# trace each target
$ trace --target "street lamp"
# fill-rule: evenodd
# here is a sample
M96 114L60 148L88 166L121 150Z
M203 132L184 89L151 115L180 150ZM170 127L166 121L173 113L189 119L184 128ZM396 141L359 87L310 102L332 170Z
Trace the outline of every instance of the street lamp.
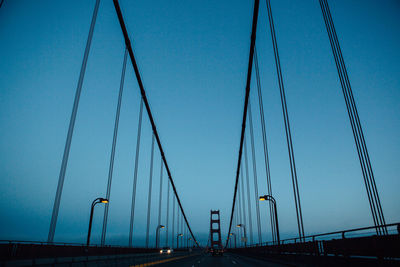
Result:
M235 238L234 237L235 243L235 249L237 246L236 245L236 234L234 233L230 233L230 237L231 236L233 235Z
M165 228L165 226L163 225L158 225L156 229L156 248L158 248L159 244L159 230Z
M246 229L244 224L238 224L237 227L241 228L241 226L244 230L244 236L245 248L247 245L247 240Z
M87 238L87 246L89 246L90 240L91 230L92 226L93 214L95 205L99 203L109 203L109 200L104 198L97 198L92 202L91 207L91 211L90 215L89 226Z
M276 200L270 195L263 195L265 196L260 196L259 199L260 201L264 201L267 200L272 202L273 203L274 211L275 221L276 227L276 231L278 246L280 243L280 238L279 231L278 220L277 213Z
M184 235L181 233L177 235L177 248L179 248L179 237L182 237Z

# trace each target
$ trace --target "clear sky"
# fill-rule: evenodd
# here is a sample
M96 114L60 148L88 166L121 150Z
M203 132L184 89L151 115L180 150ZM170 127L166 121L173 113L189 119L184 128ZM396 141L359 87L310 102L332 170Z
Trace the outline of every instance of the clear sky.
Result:
M252 1L135 1L121 0L120 4L164 149L178 192L195 235L204 243L208 237L210 209L221 209L223 239L226 235L232 201L243 106L253 6ZM0 239L46 240L72 105L95 1L5 0L0 13ZM373 225L353 138L337 73L318 1L271 0L290 116L304 222L306 234L318 233ZM400 5L398 1L359 0L349 1L329 1L368 146L387 223L400 221L399 167L397 155L399 150L400 112ZM54 241L85 242L91 200L105 195L116 105L124 51L124 42L112 2L102 0L100 7L82 91ZM273 191L277 201L281 234L284 238L296 236L297 226L284 128L265 2L261 1L257 38L269 150ZM130 61L128 61L120 121L110 205L107 242L126 246L128 241L130 210L139 103L139 92ZM145 230L151 138L150 123L145 114L140 155L134 241L141 246ZM253 76L251 98L254 116L259 192L266 193L260 122L257 112L255 80ZM94 244L100 240L103 207L98 206L95 213L92 237ZM266 203L261 203L264 238L270 239ZM158 195L160 157L157 151L155 158L154 194ZM158 200L156 196L152 202L151 235L155 232Z

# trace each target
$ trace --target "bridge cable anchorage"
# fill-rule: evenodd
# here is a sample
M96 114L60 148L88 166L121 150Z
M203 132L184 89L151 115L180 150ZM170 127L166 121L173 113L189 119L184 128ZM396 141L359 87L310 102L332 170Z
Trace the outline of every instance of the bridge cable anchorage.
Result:
M369 202L372 215L376 231L378 235L385 235L388 233L378 191L376 186L375 179L362 128L357 109L347 71L333 21L327 0L319 0L324 20L328 35L337 69L343 93L349 118L358 155Z
M251 202L250 190L249 175L248 158L246 136L245 134L244 143L244 147L245 167L245 171L247 194L248 215L248 217L249 225L248 223L249 229L249 235L248 233L250 241L249 244L253 244L253 232L252 225L253 225L252 221ZM250 102L249 105L250 107Z
M152 192L152 188L153 172L154 152L154 145L155 139L153 133L152 135L151 152L150 167L149 184L148 197L147 216L146 236L146 248L150 247L149 246L149 232L151 212L151 208Z
M152 129L154 135L166 170L169 179L179 207L182 213L184 219L187 225L191 235L194 241L197 244L196 238L195 238L191 229L189 223L185 214L180 200L176 189L168 163L166 159L165 155L158 133L151 110L149 105L144 87L137 64L134 56L133 51L127 30L125 24L121 10L118 0L113 0L114 6L120 25L125 42L125 44L128 50L131 61L135 74L143 101L145 106Z
M248 67L247 74L244 105L243 114L241 134L239 147L238 158L236 173L234 193L231 213L228 233L228 237L230 235L231 231L233 216L236 199L237 189L242 156L243 144L244 135L246 124L247 113L247 109L249 98L251 78L252 67L253 63L253 57L256 38L257 22L258 18L259 4L259 0L255 0L254 5L253 17L252 24L251 36ZM227 240L225 246L227 247L228 238Z
M140 107L138 124L137 139L136 147L135 160L134 171L133 188L131 206L131 210L129 238L129 247L132 247L133 237L134 213L135 211L136 191L137 179L138 168L138 164L140 151L141 127L142 128L143 107L143 101L141 98L140 103Z
M267 188L268 195L273 196L272 191L271 179L270 170L268 150L265 121L264 112L264 107L262 97L261 82L260 78L258 60L257 51L257 47L255 47L254 57L255 67L257 86L259 105L260 120L262 132L264 159L265 168L266 172ZM270 212L271 229L272 239L275 243L276 239L276 235L275 222L273 208L273 202L268 201ZM258 198L258 193L257 196Z
M106 200L110 200L111 187L112 183L113 173L114 160L115 156L115 151L118 133L119 120L123 91L125 75L126 70L127 54L128 54L127 49L125 49L123 63L121 78L120 83L116 113L114 128L114 132L113 136L111 153L110 158L107 187L106 192ZM105 245L106 232L107 228L107 223L109 207L109 202L105 204L103 222L102 232L101 239L101 246Z
M62 162L60 170L57 188L53 207L51 220L49 230L48 239L47 243L53 243L56 226L63 187L65 176L69 155L72 139L79 103L84 78L93 35L100 2L100 0L96 0L89 31L84 54L77 86L68 130L63 156Z
M279 55L276 36L271 7L270 0L266 0L268 16L272 41L275 60L276 69L280 92L281 99L282 109L284 120L288 151L289 155L291 173L295 205L296 209L296 213L298 225L299 236L300 240L304 241L304 229L300 199L300 195L298 187L298 182L295 161L293 145L291 134L289 118L287 107L285 92L282 73Z
M257 223L258 235L258 243L262 243L260 214L259 201L258 182L257 173L256 156L255 154L254 133L252 116L251 103L249 103L248 109L249 125L250 133L251 149L252 153L251 154L252 156L254 185L254 189L256 208Z
M169 209L170 193L170 184L168 180L167 182L167 204L166 221L166 239L165 246L168 247L169 245L169 240L168 236L169 230Z
M161 158L160 169L160 182L159 197L159 201L158 218L158 222L157 226L161 225L161 221L162 207L162 201L163 181L163 163ZM156 238L157 238L156 243L156 249L157 247L157 243L158 245L160 244L159 239L160 239L160 235L158 234Z

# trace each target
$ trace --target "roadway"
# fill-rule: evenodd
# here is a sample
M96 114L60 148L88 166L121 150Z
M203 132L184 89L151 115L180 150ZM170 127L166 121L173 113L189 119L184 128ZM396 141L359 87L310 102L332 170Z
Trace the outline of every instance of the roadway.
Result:
M255 266L253 267L265 266L272 267L289 266L278 263L262 260L255 259L237 255L237 254L226 253L222 256L213 256L210 254L203 254L169 262L160 265L160 266L167 267L179 266L186 267L217 267L236 266L234 267L243 266L250 267Z

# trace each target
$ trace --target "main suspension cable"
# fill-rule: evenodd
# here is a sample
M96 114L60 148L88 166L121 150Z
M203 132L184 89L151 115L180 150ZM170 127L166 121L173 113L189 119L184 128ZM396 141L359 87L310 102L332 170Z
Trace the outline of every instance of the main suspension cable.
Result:
M234 209L236 200L237 189L241 164L243 146L243 142L246 124L247 113L247 109L249 98L251 78L254 50L256 35L258 16L259 4L259 0L255 0L254 7L253 16L251 37L249 57L248 64L247 77L246 84L244 105L242 122L241 133L239 148L238 159L236 173L235 184L233 200L232 206L229 226L228 235L229 236L231 232L232 222L234 213ZM228 238L227 240L225 246L227 247Z
M140 74L133 52L131 44L127 30L125 24L121 10L118 0L113 0L114 5L120 25L123 35L126 47L127 47L131 61L135 74L143 101L147 112L152 129L154 135L165 167L167 173L179 207L193 239L198 247L198 243L195 238L191 229L188 221L185 214L174 183L171 172L169 168L161 142L158 133L148 101L142 80Z

